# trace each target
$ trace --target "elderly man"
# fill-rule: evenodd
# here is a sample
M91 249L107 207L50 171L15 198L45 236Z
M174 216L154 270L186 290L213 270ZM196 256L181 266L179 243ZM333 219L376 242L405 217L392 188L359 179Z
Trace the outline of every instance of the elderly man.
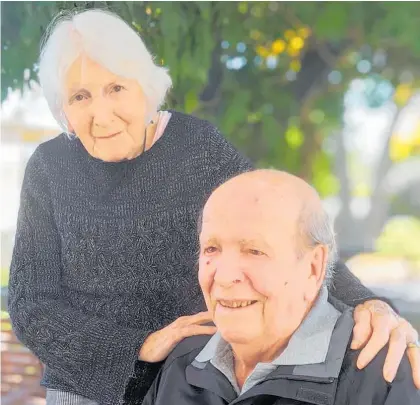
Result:
M170 355L143 404L210 405L232 404L287 405L317 404L322 405L420 405L420 393L415 388L407 358L403 359L396 378L390 385L382 377L385 350L363 370L356 369L358 352L349 349L353 325L352 310L328 296L327 284L331 278L332 262L335 248L334 235L317 193L304 181L283 172L264 170L239 175L218 188L210 197L203 211L200 241L199 281L207 306L219 331L212 338L200 336L184 339Z

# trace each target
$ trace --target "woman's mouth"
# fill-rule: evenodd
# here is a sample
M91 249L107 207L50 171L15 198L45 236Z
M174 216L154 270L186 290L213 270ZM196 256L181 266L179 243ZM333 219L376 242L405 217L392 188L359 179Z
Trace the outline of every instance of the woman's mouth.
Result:
M117 132L113 133L103 136L99 137L96 138L99 139L109 139L114 137L122 133L122 131Z

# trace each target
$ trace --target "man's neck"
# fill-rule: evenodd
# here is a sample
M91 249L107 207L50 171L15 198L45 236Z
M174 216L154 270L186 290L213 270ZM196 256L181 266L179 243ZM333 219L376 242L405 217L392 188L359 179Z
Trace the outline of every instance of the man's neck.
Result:
M289 338L277 340L274 344L267 344L267 342L262 345L237 345L235 344L231 345L234 356L234 366L235 374L239 387L241 388L258 363L270 363L278 357L283 351L287 347L290 337Z

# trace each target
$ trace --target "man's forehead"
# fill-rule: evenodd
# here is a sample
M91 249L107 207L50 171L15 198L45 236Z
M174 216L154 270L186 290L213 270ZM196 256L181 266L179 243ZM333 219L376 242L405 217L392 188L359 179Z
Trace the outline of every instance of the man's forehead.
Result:
M212 196L208 201L203 209L202 218L202 222L216 222L220 220L226 221L245 220L261 221L270 220L268 221L288 222L292 218L297 219L301 208L302 202L296 199L295 196L289 196L282 193L278 193L271 195L261 195L249 193L245 193L233 195L224 195L220 193Z
M201 228L201 237L208 238L232 238L238 241L242 238L249 241L256 240L279 240L283 236L294 235L297 222L295 217L284 212L266 210L257 208L253 210L231 204L223 210L212 209L204 210L202 217Z

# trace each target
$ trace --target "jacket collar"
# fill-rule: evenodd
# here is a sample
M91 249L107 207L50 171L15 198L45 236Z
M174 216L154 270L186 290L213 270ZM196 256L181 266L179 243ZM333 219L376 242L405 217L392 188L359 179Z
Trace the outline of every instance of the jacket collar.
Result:
M186 379L189 384L211 391L233 405L241 400L260 395L270 395L304 401L316 405L333 405L338 378L354 324L351 309L346 309L338 320L333 331L327 353L324 361L316 364L290 365L279 365L264 381L238 397L229 381L204 357L199 356L186 368Z

